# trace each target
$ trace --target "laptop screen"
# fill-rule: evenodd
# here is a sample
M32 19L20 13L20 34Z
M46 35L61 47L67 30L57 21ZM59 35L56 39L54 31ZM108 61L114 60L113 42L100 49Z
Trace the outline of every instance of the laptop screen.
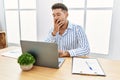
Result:
M29 41L21 40L21 44L22 52L25 53L23 52L28 52L34 56L36 60L35 64L33 65L42 66L54 68L59 68L59 64L58 59L59 56L58 51L58 47L56 43L41 42L36 41L38 42L34 41Z

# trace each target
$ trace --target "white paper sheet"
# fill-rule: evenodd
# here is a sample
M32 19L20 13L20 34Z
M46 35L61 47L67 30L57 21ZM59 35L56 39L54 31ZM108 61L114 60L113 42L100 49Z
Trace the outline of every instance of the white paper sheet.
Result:
M3 56L15 58L18 58L22 53L21 49L13 49L15 50L11 50L0 54Z
M72 73L81 74L85 74L98 75L105 76L105 74L97 59L89 58L84 58L86 59L82 58L75 58L77 57L73 58L72 71Z

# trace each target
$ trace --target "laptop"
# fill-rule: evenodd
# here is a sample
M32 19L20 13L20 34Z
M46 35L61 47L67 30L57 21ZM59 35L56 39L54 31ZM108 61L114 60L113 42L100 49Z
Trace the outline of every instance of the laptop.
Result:
M64 58L59 58L58 47L56 43L43 42L33 41L28 41L22 40L20 41L22 52L22 53L27 52L28 52L34 56L36 60L34 65L39 66L47 67L54 68L58 68L62 65L65 60Z

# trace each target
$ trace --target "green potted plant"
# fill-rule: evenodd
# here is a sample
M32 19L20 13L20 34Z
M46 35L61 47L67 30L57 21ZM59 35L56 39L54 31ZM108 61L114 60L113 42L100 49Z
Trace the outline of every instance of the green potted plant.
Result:
M18 63L19 63L22 70L28 70L32 69L34 62L35 64L35 59L30 53L26 52L24 53L20 56L18 58Z

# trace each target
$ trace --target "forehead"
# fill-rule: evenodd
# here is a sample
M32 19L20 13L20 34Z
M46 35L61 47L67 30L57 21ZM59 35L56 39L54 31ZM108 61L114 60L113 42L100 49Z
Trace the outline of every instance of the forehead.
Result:
M53 14L62 13L63 13L63 10L61 9L54 9L52 10Z

